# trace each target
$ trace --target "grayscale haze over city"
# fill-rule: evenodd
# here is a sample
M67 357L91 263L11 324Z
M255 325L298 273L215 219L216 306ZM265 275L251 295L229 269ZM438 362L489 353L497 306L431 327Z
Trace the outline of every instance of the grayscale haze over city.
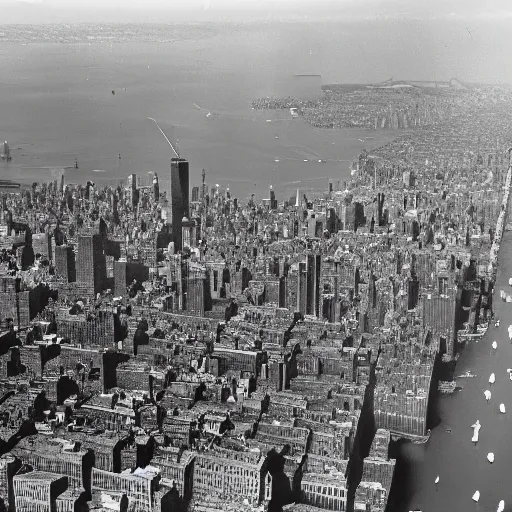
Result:
M501 0L0 0L0 512L389 512L512 511L510 416L512 412L512 231L510 190L512 183L512 3Z

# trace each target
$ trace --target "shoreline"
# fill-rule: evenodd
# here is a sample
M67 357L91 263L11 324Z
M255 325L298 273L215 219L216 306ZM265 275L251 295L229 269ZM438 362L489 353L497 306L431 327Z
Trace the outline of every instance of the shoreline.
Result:
M419 445L404 439L396 442L396 464L394 484L391 489L388 511L405 512L416 509L425 512L434 512L448 510L462 510L475 505L470 498L477 489L481 492L480 510L495 510L499 500L504 499L506 503L512 501L512 489L500 489L500 474L508 469L512 448L508 442L507 417L498 411L498 403L505 403L507 411L512 410L512 398L508 376L505 371L512 357L512 347L507 334L508 325L512 323L511 304L499 300L492 306L493 315L498 310L501 321L498 329L490 321L486 331L477 342L468 342L455 362L453 381L462 382L462 389L452 394L445 395L437 391L432 408L436 421L427 444ZM512 167L509 167L502 203L505 208L498 216L496 236L489 253L495 258L489 262L488 271L493 272L495 288L504 282L508 283L508 275L512 275L512 259L507 255L511 252L499 250L512 248L512 232L506 233L505 228L510 198ZM473 429L469 427L478 419L482 424L481 437L476 445L470 442ZM488 451L496 452L496 462L490 466L485 456ZM496 373L497 384L489 388L488 378L491 371ZM492 400L488 403L483 396L484 389L492 389ZM493 338L498 342L498 351L490 349ZM467 372L472 373L472 378L457 377ZM454 464L461 464L461 470L453 471ZM435 486L434 479L440 475L440 483Z

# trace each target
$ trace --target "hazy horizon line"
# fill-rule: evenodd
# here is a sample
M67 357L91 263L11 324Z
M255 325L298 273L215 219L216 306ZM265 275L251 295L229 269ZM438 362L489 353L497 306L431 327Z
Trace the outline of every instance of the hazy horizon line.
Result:
M317 21L349 22L366 21L484 21L507 22L512 16L512 8L498 0L487 4L476 3L472 0L460 1L417 3L410 0L365 0L361 1L347 0L306 0L274 2L263 0L256 2L251 0L241 3L224 0L221 5L213 0L178 0L179 4L158 5L154 3L137 5L126 2L117 6L108 3L108 0L95 1L88 6L80 5L69 5L68 1L56 0L39 1L31 0L0 0L0 6L3 22L11 24L36 24L54 22L70 23L79 22L101 22L118 23L133 22L150 23L179 21L235 21L239 22L270 21L312 22Z

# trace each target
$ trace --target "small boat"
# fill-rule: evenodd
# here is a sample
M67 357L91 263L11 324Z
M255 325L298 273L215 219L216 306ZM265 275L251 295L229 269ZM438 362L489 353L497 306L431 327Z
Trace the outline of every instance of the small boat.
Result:
M487 401L490 401L491 397L491 392L489 390L485 390L484 393L484 395Z
M478 502L480 497L480 492L477 490L473 495L472 497L473 501Z
M502 402L499 407L500 411L500 412L504 414L506 411L505 406Z
M512 278L509 278L509 286L512 286Z
M496 374L492 373L489 378L489 382L490 384L494 384L495 382L495 375Z
M487 456L487 460L491 463L495 462L494 461L494 453L490 452Z
M497 512L503 512L505 507L505 503L504 500L501 500L499 503L498 507Z
M476 327L476 334L480 334L482 336L485 334L488 328L487 324L484 326L482 326L480 325Z
M456 382L454 381L447 381L449 382L443 381L439 381L438 387L438 391L443 394L453 394L456 388Z
M438 484L440 480L440 478L438 475L435 480L435 484Z
M493 341L492 346L492 347L495 351L497 348L497 342L495 341Z
M479 438L479 430L481 429L481 425L478 419L476 422L476 423L471 426L474 430L474 435L473 433L472 441L473 443L477 443Z

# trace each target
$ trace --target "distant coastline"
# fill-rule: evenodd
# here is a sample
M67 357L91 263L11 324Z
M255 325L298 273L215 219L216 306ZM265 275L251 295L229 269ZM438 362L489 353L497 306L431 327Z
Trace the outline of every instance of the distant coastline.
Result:
M406 129L435 124L450 116L457 105L450 93L455 89L459 91L464 90L470 92L475 85L468 85L456 79L448 81L388 81L376 84L331 84L322 86L322 97L318 99L305 99L293 96L281 97L264 97L253 100L252 107L256 110L278 110L294 108L310 125L319 128L362 128L378 130L383 129Z

